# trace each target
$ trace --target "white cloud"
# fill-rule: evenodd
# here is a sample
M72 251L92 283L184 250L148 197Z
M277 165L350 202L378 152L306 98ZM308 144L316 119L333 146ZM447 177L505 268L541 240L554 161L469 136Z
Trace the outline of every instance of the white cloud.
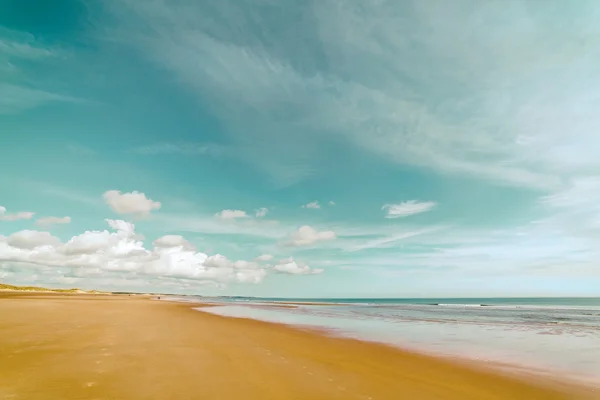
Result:
M44 246L58 246L61 242L58 238L51 235L50 233L30 230L22 230L24 231L17 232L7 237L5 243L12 247L19 249L29 249L29 250Z
M272 260L274 258L273 255L269 254L264 254L255 258L255 261L263 261L263 262Z
M262 207L262 208L257 209L255 215L257 218L261 218L266 216L268 214L269 210L266 208Z
M65 217L58 217L48 216L50 217L45 217L39 218L36 220L36 224L40 226L49 226L55 224L67 224L71 223L71 218L67 216Z
M336 234L332 231L319 231L309 226L302 226L295 232L290 235L289 241L284 244L291 246L304 246L313 244L320 241L326 241L336 239Z
M153 241L153 246L156 247L166 248L175 247L181 247L187 250L193 250L194 246L182 236L178 235L165 235Z
M44 269L48 267L71 269L73 277L93 277L94 279L108 277L115 273L128 274L132 281L140 281L146 278L204 283L209 281L218 284L230 282L249 283L260 283L268 274L267 268L254 261L237 260L233 261L219 254L210 256L205 253L195 251L189 242L179 235L167 235L154 240L152 248L145 248L132 223L119 220L106 220L112 231L87 231L70 239L65 244L47 232L32 231L28 230L17 232L5 238L0 237L0 262L24 263L40 266ZM289 265L290 273L306 273L303 265L294 269Z
M335 206L337 204L333 201L330 201L327 203L331 206Z
M441 229L440 227L434 227L428 228L420 229L413 231L404 232L380 238L365 242L361 240L361 243L351 247L346 251L352 252L364 250L369 249L390 247L400 241L413 237L437 231Z
M321 274L324 270L322 269L311 269L308 265L297 262L290 258L290 259L281 260L279 263L273 266L273 269L278 272L296 275Z
M241 210L235 210L225 209L220 212L215 214L215 216L221 219L228 220L234 220L240 218L248 218L248 216L246 212Z
M121 220L106 219L106 221L110 227L114 230L116 230L119 234L124 235L130 237L135 237L135 226L133 223Z
M302 208L315 209L320 209L321 207L318 201L314 201L302 206Z
M600 141L595 133L600 126L593 83L599 81L599 54L587 50L596 44L598 4L586 2L571 8L560 25L553 24L542 4L524 8L521 3L481 2L471 7L452 7L446 4L416 0L405 3L378 2L365 9L363 1L315 2L304 6L311 19L296 19L280 4L283 26L277 26L245 4L221 2L206 12L199 3L176 7L167 1L145 2L118 0L119 7L113 7L121 39L170 72L202 100L209 100L215 114L227 126L231 141L245 150L249 162L273 175L276 180L297 181L313 174L319 164L315 162L319 140L329 140L329 134L397 164L407 164L440 172L477 177L499 183L554 190L565 179L599 169L600 161L596 155ZM287 111L286 106L295 110L294 117L281 123L281 113ZM232 109L242 115L239 119L228 118ZM302 32L302 42L288 32ZM276 139L285 126L286 140ZM269 30L269 41L260 33ZM512 20L510 29L501 21Z
M431 201L425 202L419 202L415 200L411 200L396 204L387 204L383 205L381 209L387 211L386 218L396 218L403 217L425 212L430 210L437 205L436 203Z
M161 208L161 203L152 200L143 193L135 191L128 193L122 193L116 190L111 190L104 193L103 197L106 203L110 206L112 210L118 214L125 214L136 215L142 217L148 216L153 210L157 210Z
M5 213L7 211L5 207L0 206L0 221L8 221L27 220L32 219L35 214L36 213L30 212L20 212L9 214Z

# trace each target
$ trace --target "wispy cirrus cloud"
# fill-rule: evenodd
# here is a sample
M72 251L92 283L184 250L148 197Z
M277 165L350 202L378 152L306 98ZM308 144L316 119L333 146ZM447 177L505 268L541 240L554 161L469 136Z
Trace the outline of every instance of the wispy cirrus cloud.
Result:
M196 155L201 156L203 155L218 156L225 154L228 150L225 146L209 143L196 143L193 142L189 143L160 143L133 148L133 152L144 155L172 154L187 155Z
M84 156L90 156L96 154L95 150L89 147L78 144L68 144L66 147L68 151L72 153Z
M396 204L387 204L383 205L381 209L386 211L386 218L397 218L404 217L421 213L429 211L435 207L436 203L431 201L425 202L419 202L415 200L411 200L403 202Z
M347 252L356 252L369 249L376 249L385 248L396 245L400 241L417 236L434 232L443 229L443 227L430 227L426 228L423 228L411 231L402 232L386 236L371 240L364 240L359 243L348 248Z
M60 53L58 50L47 47L37 42L34 36L28 33L7 29L0 26L0 60L5 59L11 60L12 59L28 59L32 60L41 59L49 57L57 57Z
M72 221L71 217L66 216L64 217L60 217L48 216L50 217L46 217L38 218L36 221L36 225L43 227L49 227L56 224L68 224Z
M99 196L95 196L73 189L70 187L66 187L50 184L46 182L34 181L27 181L20 184L36 192L41 194L73 203L77 203L90 206L98 207L103 205L103 199Z
M60 102L81 103L83 100L69 96L26 87L13 84L5 83L0 83L0 114L10 114L19 112L49 103Z
M12 114L52 103L84 103L84 100L65 94L43 89L44 85L38 85L39 77L34 74L28 73L30 64L41 65L48 60L57 58L62 55L63 51L50 47L38 42L33 35L0 27L0 71L4 70L0 78L0 114ZM23 76L28 76L28 79L23 79Z
M596 68L600 55L585 48L599 28L594 16L599 5L585 1L570 9L560 25L552 23L556 10L541 4L526 8L514 2L509 6L499 3L474 4L470 7L452 7L432 1L384 2L365 8L361 1L304 3L296 8L281 4L280 16L288 22L275 27L264 14L244 2L224 2L210 6L210 12L200 12L200 6L190 1L175 6L165 1L149 3L115 0L112 9L125 42L142 50L153 61L168 69L203 100L210 100L214 111L228 126L232 140L255 151L248 160L284 180L293 181L310 176L315 167L317 143L326 138L338 138L393 162L440 172L479 178L490 182L553 191L572 175L600 168L596 155L600 142L593 133L600 127L595 95L590 84L600 77ZM286 131L285 142L277 138L282 129ZM509 30L501 20L513 20ZM258 143L269 143L268 149L261 149ZM311 18L292 18L300 13ZM235 109L236 119L228 118Z
M269 212L269 209L264 207L258 208L260 209L255 210L255 216L258 218L262 218L266 216Z

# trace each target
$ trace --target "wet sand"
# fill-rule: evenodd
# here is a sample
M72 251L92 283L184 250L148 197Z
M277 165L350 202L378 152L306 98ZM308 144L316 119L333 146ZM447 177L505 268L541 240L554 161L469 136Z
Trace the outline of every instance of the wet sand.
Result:
M321 334L258 321L222 317L192 310L190 304L155 301L140 297L88 295L43 295L0 293L0 399L30 399L57 400L80 399L246 399L359 400L396 399L489 399L562 399L597 398L591 390L574 388L531 379L527 382L439 359L406 352L382 345L346 339L332 338Z

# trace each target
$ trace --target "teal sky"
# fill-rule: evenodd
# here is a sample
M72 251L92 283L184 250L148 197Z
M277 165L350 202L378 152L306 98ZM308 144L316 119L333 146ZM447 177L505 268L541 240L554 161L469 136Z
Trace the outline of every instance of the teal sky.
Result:
M80 0L30 1L5 0L0 21L0 282L55 286L207 294L310 297L523 296L600 295L600 68L600 4L596 1L482 1L242 0L108 0L99 4Z

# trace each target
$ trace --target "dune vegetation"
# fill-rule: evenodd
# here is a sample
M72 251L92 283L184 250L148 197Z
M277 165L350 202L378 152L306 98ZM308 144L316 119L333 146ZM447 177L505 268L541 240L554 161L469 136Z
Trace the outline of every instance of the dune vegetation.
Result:
M0 283L0 291L11 291L34 292L41 292L64 293L88 293L92 294L96 293L98 294L104 292L94 291L96 290L87 291L76 288L64 289L55 289L33 286L19 286L7 284Z

